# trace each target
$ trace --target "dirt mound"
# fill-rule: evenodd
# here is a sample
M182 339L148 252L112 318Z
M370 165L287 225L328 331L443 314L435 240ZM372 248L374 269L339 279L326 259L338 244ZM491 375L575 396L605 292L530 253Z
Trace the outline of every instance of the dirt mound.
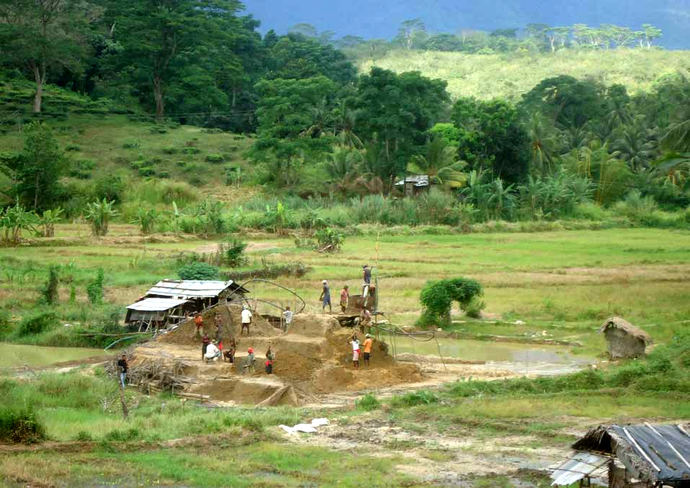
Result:
M329 315L321 314L299 314L294 316L293 321L287 333L289 335L300 335L314 337L323 337L341 328L337 319Z
M388 353L388 346L383 342L374 340L370 364L365 366L362 357L360 369L353 368L351 340L354 330L341 327L337 319L329 315L300 314L296 316L288 332L282 333L260 317L256 317L249 336L239 336L241 307L222 305L204 314L207 333L213 337L215 333L215 316L218 312L222 318L222 337L227 338L234 335L238 341L235 365L218 361L209 364L201 361L201 340L195 337L195 325L191 319L155 341L138 347L135 351L136 361L156 361L158 365L152 374L180 387L181 394L212 401L267 405L296 404L315 393L326 393L363 390L421 381L421 373L418 365L397 363ZM244 375L240 365L244 364L249 346L253 348L256 360L254 373ZM265 356L269 346L274 356L273 375L267 376L264 371ZM361 342L365 338L358 333Z
M215 337L215 317L218 313L222 318L221 335L224 339L231 337L240 337L241 327L241 315L242 307L238 305L220 305L202 314L204 322L204 330L211 338ZM185 345L197 345L201 344L200 339L196 337L196 327L192 318L179 324L177 328L159 337L157 340L161 342ZM271 325L264 319L257 314L254 314L250 328L250 336L257 337L271 337L280 335L283 333Z

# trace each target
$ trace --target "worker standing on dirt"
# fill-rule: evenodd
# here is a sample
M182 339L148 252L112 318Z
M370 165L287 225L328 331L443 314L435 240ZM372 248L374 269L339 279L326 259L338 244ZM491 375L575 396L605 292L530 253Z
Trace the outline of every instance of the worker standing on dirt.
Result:
M344 285L344 286L340 294L340 304L341 310L343 314L345 313L348 307L349 303L349 289L348 285Z
M244 305L241 315L241 329L240 334L241 336L246 327L247 335L251 334L249 329L252 322L252 314L248 307Z
M221 316L219 312L218 311L215 315L214 319L215 325L215 337L218 341L221 335L222 325L222 320Z
M284 313L283 311L284 326L283 331L287 331L293 319L293 313L290 308L289 306L286 306Z
M351 339L350 343L352 347L353 353L353 367L356 369L360 368L359 367L360 348L360 344L356 334L354 334Z
M364 362L367 367L369 366L370 359L373 342L372 336L370 334L366 334L364 343L363 344L363 356Z
M210 339L206 333L204 333L202 340L202 362L204 358L207 351L207 349L210 343Z
M247 372L254 372L255 368L255 357L254 350L251 346L248 349L248 356L247 354L245 369L246 367Z
M204 326L202 314L197 312L194 317L195 329L195 338L200 336L205 335L204 330Z
M362 308L359 319L360 330L363 332L368 332L368 328L370 327L372 316L369 310L365 308Z
M128 369L128 364L126 354L122 354L121 358L117 361L117 365L119 373L120 381L122 388L125 389L126 385L126 377Z
M322 309L325 314L325 308L327 304L329 308L329 313L332 313L330 290L327 280L323 280L322 283L323 285L321 294L319 299L322 301Z
M363 265L363 286L362 293L363 303L365 307L368 300L370 284L371 284L371 268L367 265Z
M274 357L274 355L272 352L270 344L267 351L266 350L266 355L265 368L266 374L272 374Z
M237 347L237 343L234 337L231 337L231 338L228 345L228 350L225 351L223 355L224 355L224 361L226 358L229 362L234 364L234 358Z

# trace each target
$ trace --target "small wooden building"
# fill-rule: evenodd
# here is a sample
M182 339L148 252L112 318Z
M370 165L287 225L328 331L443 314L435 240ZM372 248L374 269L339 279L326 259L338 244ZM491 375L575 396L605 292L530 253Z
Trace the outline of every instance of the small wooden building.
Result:
M404 195L410 197L415 196L422 192L428 191L430 187L430 180L428 175L408 175L403 179L396 182L395 186L403 191Z
M146 294L135 303L127 307L127 312L125 324L143 330L153 327L157 328L177 323L186 317L198 312L202 312L208 308L222 302L230 303L234 302L241 303L248 291L240 285L231 281L183 280L162 280L148 290Z
M647 423L638 425L618 426L619 425L601 426L591 430L571 447L577 452L552 472L552 485L567 486L579 482L580 486L590 486L593 480L606 480L609 488L653 488L665 486L683 488L690 486L690 425L654 425Z
M623 319L619 317L611 317L604 322L599 331L605 334L610 359L633 358L645 356L646 346L652 342L650 337L646 332Z

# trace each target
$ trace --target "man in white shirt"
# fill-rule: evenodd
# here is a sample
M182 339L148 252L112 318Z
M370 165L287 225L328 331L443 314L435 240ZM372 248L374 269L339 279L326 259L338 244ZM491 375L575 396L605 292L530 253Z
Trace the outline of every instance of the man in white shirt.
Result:
M287 331L293 319L293 313L288 305L285 310L282 315L283 315L284 321L284 331Z
M219 349L214 341L207 346L206 352L204 357L207 362L212 360L215 361L221 356L221 353Z
M242 335L242 333L245 329L245 327L247 331L247 335L249 335L249 327L252 321L252 314L250 310L245 306L242 311L241 314L241 330L240 335Z

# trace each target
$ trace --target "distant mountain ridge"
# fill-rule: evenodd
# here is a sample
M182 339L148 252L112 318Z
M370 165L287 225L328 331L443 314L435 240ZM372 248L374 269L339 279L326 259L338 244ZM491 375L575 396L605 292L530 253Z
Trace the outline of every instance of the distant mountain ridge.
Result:
M411 18L422 18L430 31L456 32L462 29L492 30L502 28L518 28L530 23L542 23L558 26L580 23L595 25L609 23L638 29L646 22L661 28L664 34L658 44L671 49L690 49L690 0L561 0L334 0L244 0L247 10L262 22L261 30L265 32L270 28L284 34L291 25L302 22L313 24L320 31L334 31L337 36L356 35L368 38L390 38L394 36L400 23Z

